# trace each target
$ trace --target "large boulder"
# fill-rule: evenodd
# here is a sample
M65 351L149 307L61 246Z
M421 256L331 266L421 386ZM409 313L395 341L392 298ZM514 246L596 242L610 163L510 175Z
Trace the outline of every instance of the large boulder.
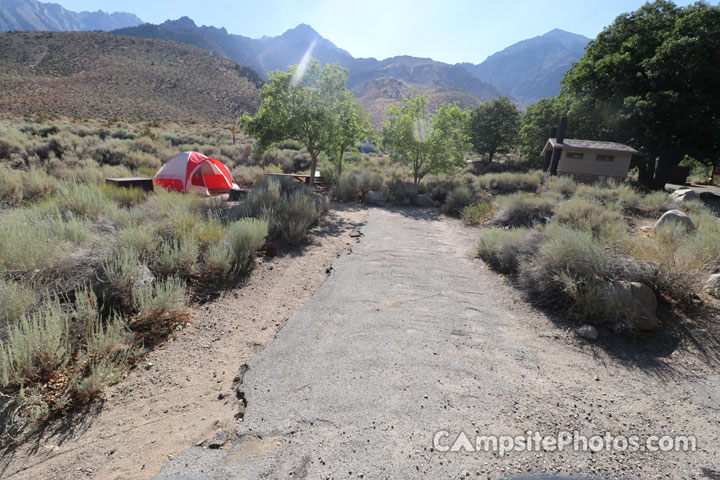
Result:
M375 191L368 191L365 197L366 202L370 204L379 205L383 205L385 202L385 198L381 192Z
M676 190L670 194L670 199L681 202L685 202L685 201L698 199L698 194L693 190L689 188L682 188Z
M693 232L696 228L691 218L683 212L679 210L670 210L665 212L655 224L653 229L657 229L662 226L673 222L678 224L682 226L689 232Z
M606 317L627 323L630 328L636 330L651 330L659 326L656 314L658 303L653 290L648 286L639 282L618 281L607 285L603 292L604 313Z
M416 205L422 207L432 207L434 206L434 202L432 198L428 195L426 194L419 194L414 197L413 202Z

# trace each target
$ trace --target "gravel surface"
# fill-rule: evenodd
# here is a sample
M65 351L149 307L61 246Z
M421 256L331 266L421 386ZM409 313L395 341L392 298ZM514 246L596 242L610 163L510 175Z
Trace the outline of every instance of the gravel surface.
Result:
M720 411L717 369L688 342L679 342L666 352L649 359L617 354L624 348L635 351L651 340L641 339L610 348L598 346L612 334L602 329L599 343L579 338L569 328L530 307L510 284L472 257L478 231L429 211L414 209L371 209L361 240L349 255L337 259L329 279L301 309L293 315L268 347L252 358L238 388L248 405L243 419L220 450L191 446L164 466L157 478L509 478L540 474L558 474L597 478L720 478ZM563 430L584 435L696 435L696 452L547 451L479 452L442 452L432 447L435 433L447 431L440 444L450 443L463 431L473 443L476 435L526 435L528 431L556 437Z

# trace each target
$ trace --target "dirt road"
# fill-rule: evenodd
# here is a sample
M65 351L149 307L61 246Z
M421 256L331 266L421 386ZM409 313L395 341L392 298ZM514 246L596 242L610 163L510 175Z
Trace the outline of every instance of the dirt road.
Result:
M681 338L671 345L658 334L614 344L610 332L603 332L604 349L580 339L562 323L532 309L508 283L471 257L478 232L430 211L373 209L351 254L338 259L327 282L287 323L268 347L251 359L240 388L248 402L245 417L222 448L190 447L164 466L158 478L504 478L516 475L554 473L621 478L720 478L720 383L716 364L691 342ZM438 431L440 448L449 446L463 431L474 444L476 435L521 436L536 433L556 437L564 430L588 437L609 433L615 435L696 435L697 452L563 451L464 452L442 452L433 446Z

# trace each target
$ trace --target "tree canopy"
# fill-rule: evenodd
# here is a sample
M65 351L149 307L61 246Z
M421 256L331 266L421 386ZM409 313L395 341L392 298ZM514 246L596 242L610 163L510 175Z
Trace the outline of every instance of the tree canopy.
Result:
M587 47L585 56L565 75L563 93L591 108L604 122L615 138L639 149L646 160L640 167L640 181L650 187L662 189L671 171L688 155L706 164L717 163L720 155L720 96L717 89L720 84L720 8L703 3L680 7L667 0L656 0L631 13L620 16Z
M467 132L467 123L470 115L455 104L440 104L433 117L428 114L428 95L415 95L410 97L404 97L402 102L394 105L387 109L382 131L382 147L390 153L392 159L411 166L415 185L428 173L450 173L462 167L465 153L470 148Z
M318 157L322 151L332 155L359 140L366 133L369 122L363 114L360 106L346 87L347 70L336 64L321 66L318 60L312 58L307 64L291 66L287 71L276 70L268 73L268 82L262 87L260 108L253 117L246 113L239 121L245 133L257 139L257 146L261 151L281 140L292 139L303 143L311 157L311 184L314 180Z
M516 145L521 121L520 113L507 97L500 97L480 106L470 115L470 139L473 149L476 153L489 155L487 160L491 161L496 153L504 153Z

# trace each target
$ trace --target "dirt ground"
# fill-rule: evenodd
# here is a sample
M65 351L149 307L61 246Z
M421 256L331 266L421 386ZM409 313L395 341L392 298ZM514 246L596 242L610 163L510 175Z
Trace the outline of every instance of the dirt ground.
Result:
M312 231L308 242L290 251L280 251L275 258L258 258L255 268L244 285L223 292L218 299L193 308L190 325L148 355L141 365L130 373L128 378L107 390L104 398L86 410L46 427L16 447L3 449L0 459L0 477L18 479L79 479L83 478L116 479L148 478L175 454L204 440L211 439L218 429L230 430L236 425L241 403L235 389L247 361L271 342L290 316L300 308L326 279L333 261L338 257L347 254L359 235L358 231L368 214L365 209L354 206L333 205L331 210Z

